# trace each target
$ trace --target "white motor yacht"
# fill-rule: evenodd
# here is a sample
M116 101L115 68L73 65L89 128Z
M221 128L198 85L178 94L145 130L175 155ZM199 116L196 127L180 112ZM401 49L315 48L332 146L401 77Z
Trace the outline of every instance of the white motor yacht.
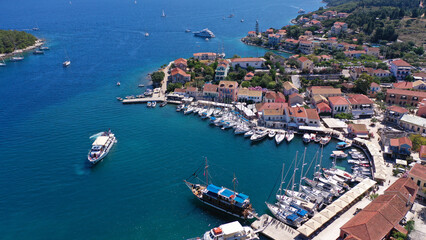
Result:
M106 157L112 147L117 141L114 134L109 130L105 132L104 132L98 136L94 142L93 141L92 147L88 154L88 159L90 163L95 164L102 160L102 159Z
M276 132L274 131L269 131L268 137L270 138L274 138L276 134Z
M303 140L305 143L309 143L311 141L311 137L310 134L306 133L303 135Z
M237 221L229 223L220 225L219 227L214 228L209 231L207 231L204 235L202 239L205 240L255 240L259 239L258 235L257 234L252 228L247 226L243 226Z
M294 137L294 133L292 131L288 131L286 134L286 138L287 142L290 142Z
M276 144L280 144L285 138L286 134L284 133L279 132L279 133L276 134L275 137Z

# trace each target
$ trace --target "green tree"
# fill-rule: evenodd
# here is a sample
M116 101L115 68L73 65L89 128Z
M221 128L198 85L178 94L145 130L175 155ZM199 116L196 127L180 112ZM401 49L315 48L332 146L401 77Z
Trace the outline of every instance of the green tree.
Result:
M152 82L156 85L160 85L163 80L165 76L165 73L162 71L156 71L158 72L154 72L151 76Z
M270 89L275 89L275 88L277 85L275 81L271 81L267 83L267 88Z
M360 92L358 93L366 94L368 89L369 89L371 84L373 81L373 77L368 75L364 73L354 82L355 86L355 91Z
M248 88L246 87L250 87L250 82L249 81L245 81L241 83L241 87Z
M415 151L419 151L421 146L424 145L426 145L426 137L421 136L421 135L416 134L412 134L408 137L411 139L413 145L412 149Z
M349 120L353 119L353 118L352 114L348 113L339 113L335 115L335 117L341 119L345 119Z
M177 88L182 88L182 84L180 83L169 83L167 86L167 92L172 92Z
M423 55L424 52L424 48L421 46L412 50L418 55Z

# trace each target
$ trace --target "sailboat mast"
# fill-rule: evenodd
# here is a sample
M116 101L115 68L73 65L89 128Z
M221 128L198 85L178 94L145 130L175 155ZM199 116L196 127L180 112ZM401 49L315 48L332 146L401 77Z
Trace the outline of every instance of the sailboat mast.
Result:
M206 185L208 185L208 165L207 156L205 159L205 173L206 181Z
M285 163L283 163L282 171L281 174L281 178L280 189L279 190L281 196L282 194L282 190L283 180L283 176L285 165Z
M234 188L233 189L235 194L236 190L236 181L235 172L234 174L233 181L233 186Z
M305 163L305 159L306 153L307 148L305 147L303 158L302 165L301 173L300 177L299 186L299 193L301 190L302 179L304 167Z
M296 156L295 161L294 171L292 179L292 184L291 191L292 189L292 194L293 196L294 186L295 178L295 174L297 170L297 160L298 152L296 152Z

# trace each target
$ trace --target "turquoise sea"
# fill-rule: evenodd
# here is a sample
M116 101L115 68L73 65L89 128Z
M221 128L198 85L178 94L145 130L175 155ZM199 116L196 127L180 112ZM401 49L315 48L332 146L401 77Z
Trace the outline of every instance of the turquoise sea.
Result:
M255 27L255 20L259 19L260 29L285 25L296 16L299 7L312 12L322 5L319 0L276 0L194 1L138 0L136 5L133 0L16 0L0 2L0 28L23 30L38 26L41 31L31 32L41 38L45 38L51 50L42 56L26 55L25 60L0 69L0 239L183 239L199 236L213 227L235 219L204 206L194 198L182 181L193 173L207 156L210 162L210 171L214 184L232 187L233 173L238 179L237 190L249 195L258 213L267 213L265 203L280 174L282 164L292 171L290 164L298 150L300 156L307 145L306 161L310 162L319 146L315 144L304 145L300 137L276 147L275 142L268 140L255 144L231 132L212 127L197 117L177 113L171 104L163 108L148 109L143 105L122 105L114 97L140 93L137 84L146 82L146 74L179 57L190 57L193 52L216 51L223 47L227 55L262 56L265 50L243 45L239 39ZM104 161L93 168L87 167L86 156L91 144L90 136L109 128L116 134L118 142ZM199 30L208 27L218 37L208 42L184 32L185 29ZM331 166L328 156L336 144L331 142L324 150L323 166ZM61 65L68 54L72 62L71 67L64 69ZM162 8L167 13L167 18L160 18ZM222 18L235 13L235 18ZM148 38L144 36L145 31L151 33ZM121 84L120 88L115 85L118 80Z

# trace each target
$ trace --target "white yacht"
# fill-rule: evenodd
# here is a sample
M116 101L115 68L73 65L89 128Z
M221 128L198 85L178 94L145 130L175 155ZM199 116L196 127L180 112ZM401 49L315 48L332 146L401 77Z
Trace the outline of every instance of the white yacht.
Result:
M214 38L215 36L211 30L210 32L210 30L206 28L200 31L194 32L193 31L194 35L194 36L198 37L207 38Z
M294 133L292 131L288 131L286 134L286 138L287 142L290 142L294 137Z
M63 62L63 67L67 67L70 66L71 62L72 61L66 60L68 61Z
M270 138L274 138L276 134L276 132L271 130L272 131L269 131L268 137Z
M286 135L287 134L283 133L280 132L276 134L275 137L276 144L280 144L284 139Z
M252 228L247 226L243 226L237 221L229 223L220 225L219 227L214 228L209 231L207 231L204 235L202 239L205 240L254 240L259 239L258 235L257 234Z
M311 137L310 134L306 133L303 135L303 140L305 143L309 143L311 141Z
M98 136L94 142L93 142L91 150L90 151L89 150L88 159L90 163L95 164L102 160L109 152L112 147L117 141L114 134L109 130L105 132L104 132Z
M151 107L154 108L155 108L157 103L158 102L154 101L151 103Z

